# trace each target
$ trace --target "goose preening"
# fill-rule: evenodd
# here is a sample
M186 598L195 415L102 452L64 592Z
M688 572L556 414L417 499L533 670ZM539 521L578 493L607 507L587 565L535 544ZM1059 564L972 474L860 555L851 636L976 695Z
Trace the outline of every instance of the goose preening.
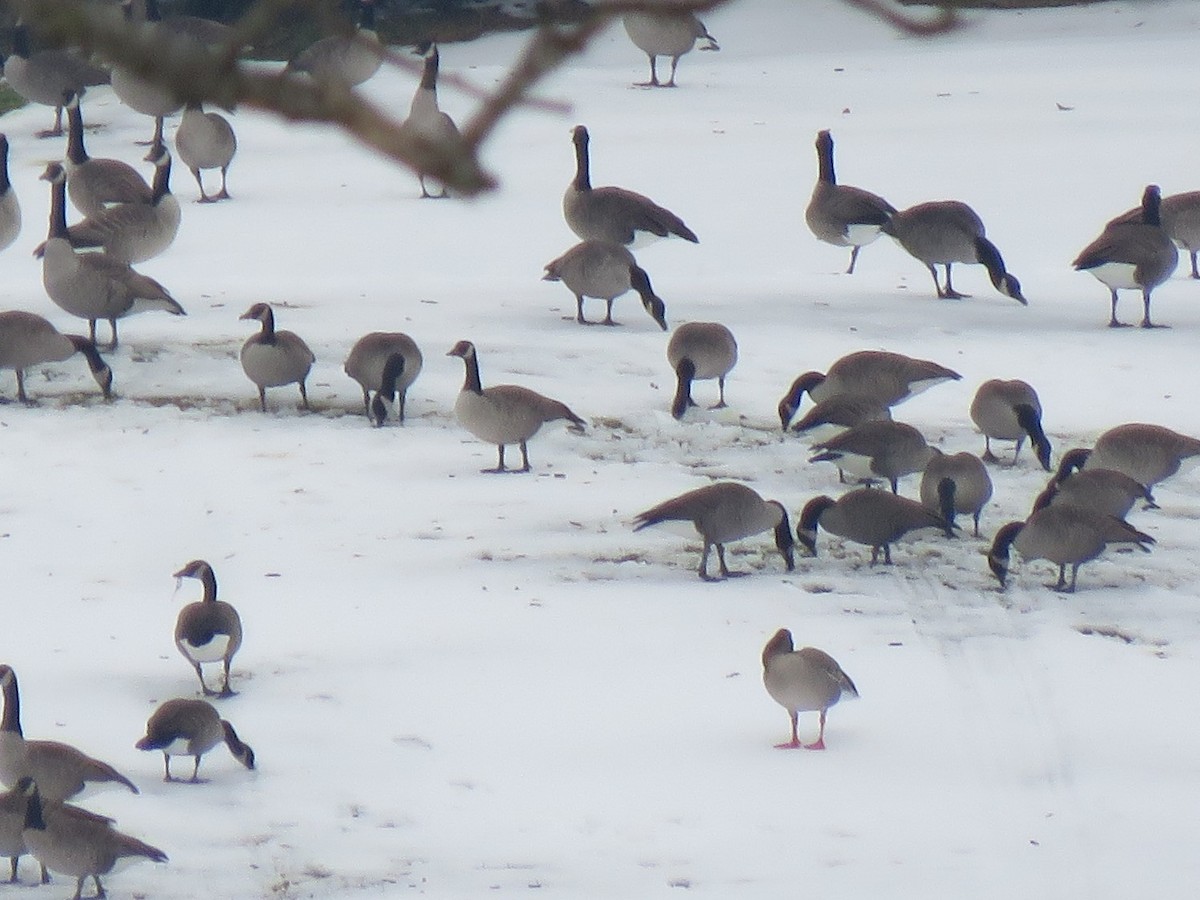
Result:
M119 861L138 861L144 858L157 862L165 862L169 859L163 851L138 839L118 831L113 826L113 820L72 805L54 801L44 795L45 788L39 780L26 778L19 783L26 800L23 840L30 851L48 870L77 879L73 900L80 900L84 882L89 877L93 878L98 899L107 896L99 876L110 874Z
M0 664L0 687L4 700L3 718L0 722L0 782L10 787L16 785L21 778L30 777L38 781L43 796L52 800L65 800L88 788L123 786L135 794L139 791L131 781L110 765L86 755L74 747L58 741L25 740L20 720L20 698L16 674L10 666Z
M5 249L13 244L19 235L22 223L20 202L12 187L9 173L9 142L6 134L0 133L0 250Z
M505 384L482 388L476 348L470 341L460 340L446 355L463 359L466 378L455 402L455 416L459 423L479 439L497 445L499 462L495 468L481 470L486 473L530 472L527 443L546 423L558 420L568 420L572 430L582 431L587 424L564 404L522 386ZM505 466L505 446L514 443L519 445L522 456L522 468L513 470Z
M1024 441L1028 437L1043 468L1050 472L1051 445L1043 430L1041 422L1042 409L1038 395L1032 386L1019 379L991 379L980 385L973 399L969 412L971 419L985 436L984 462L998 462L991 450L990 443L992 439L1016 442L1012 463L1014 466Z
M64 166L69 176L68 191L72 204L86 217L96 216L113 204L150 204L153 199L153 189L136 169L122 161L109 158L94 158L88 155L84 143L84 130L78 92L64 93L64 105L67 111L69 124L67 154Z
M364 411L379 426L382 422L375 412L387 415L386 402L394 403L399 422L404 423L407 391L419 374L423 365L423 355L414 340L403 332L371 332L359 339L352 348L344 364L344 371L360 385L363 393ZM373 412L372 392L385 394L385 399L379 401L380 409Z
M1158 508L1152 493L1149 489L1126 474L1112 469L1088 469L1081 471L1059 471L1035 500L1032 512L1053 504L1067 504L1082 507L1097 513L1124 519L1138 500L1144 501L1147 508Z
M1123 473L1148 488L1180 472L1200 463L1200 440L1158 425L1145 423L1127 423L1110 429L1099 436L1092 450L1078 449L1067 452L1060 461L1059 473L1061 477L1075 469L1112 469Z
M887 351L865 350L843 356L831 365L826 373L811 371L798 376L779 403L778 410L783 429L787 429L806 392L816 404L838 395L850 395L872 400L886 407L894 406L937 384L962 378L960 374L937 363Z
M383 48L376 31L376 11L375 0L358 0L358 23L353 33L331 35L318 39L291 59L286 66L286 72L306 74L317 81L333 82L348 87L354 87L370 79L381 67L383 59Z
M230 122L219 113L205 111L200 101L190 101L186 106L175 134L176 151L180 159L193 175L201 194L199 202L208 203L230 198L227 188L227 172L237 149L236 135ZM219 169L221 177L221 187L217 193L211 195L206 192L202 176L202 170Z
M430 43L423 51L424 60L421 80L411 102L409 115L400 127L405 131L411 132L434 147L446 147L456 145L462 139L454 120L439 108L437 93L437 80L439 69L439 52L436 44ZM428 192L425 172L418 172L422 199L437 199L449 197L444 185L437 196Z
M694 380L718 380L719 400L711 409L725 408L725 378L736 364L738 358L737 343L731 331L723 324L711 322L691 322L678 327L668 342L667 359L676 375L677 385L671 408L673 417L681 420L689 407L696 405L691 397L691 385Z
M198 771L202 756L223 741L233 756L248 769L255 769L255 754L251 747L241 740L231 724L222 718L210 702L197 699L172 699L161 704L150 717L146 725L146 734L134 745L141 750L158 750L163 753L165 774L163 780L167 782L180 780L170 774L170 756L191 756L195 764L189 782L199 783Z
M83 355L94 378L106 399L111 396L112 372L100 355L94 341L79 336L59 333L50 322L40 315L20 310L0 312L0 368L14 368L17 384L17 397L20 402L29 402L25 388L25 369L46 363L65 361L77 353Z
M829 130L822 130L817 134L816 145L819 167L818 178L805 213L806 224L819 240L836 246L852 248L846 274L853 274L860 248L876 240L882 232L883 227L897 211L888 201L875 194L857 187L837 183L834 166L833 141Z
M708 574L707 567L710 551L716 548L721 578L725 578L749 574L744 572L732 572L726 567L725 544L769 530L774 532L776 546L783 557L787 571L794 570L793 540L786 508L777 500L765 500L751 488L735 482L717 482L679 495L638 514L634 519L636 531L668 521L690 521L704 543L698 571L699 577L706 581L718 580Z
M765 646L762 655L764 685L769 695L788 712L791 726L791 740L774 746L778 749L798 749L825 750L823 738L828 710L844 698L857 698L859 693L852 680L832 657L823 651L812 647L794 648L793 637L789 629L779 629ZM809 744L801 743L798 734L798 713L819 711L819 730L817 740Z
M993 494L993 483L982 460L973 453L963 452L948 455L937 450L923 472L919 492L921 502L929 508L937 510L946 521L953 525L957 514L970 514L973 519L975 537L979 537L979 521L982 510Z
M273 309L268 303L256 303L240 316L240 320L255 320L261 323L260 331L246 340L240 352L240 359L244 372L257 387L262 411L266 413L265 388L297 384L301 395L303 409L308 410L309 406L305 382L316 357L304 341L291 330L276 330Z
M791 431L809 439L811 443L827 440L855 426L870 421L892 420L891 408L873 399L854 395L838 394L816 403L803 417L791 424Z
M1140 326L1147 328L1155 327L1150 318L1151 292L1171 276L1178 264L1178 251L1162 225L1160 188L1152 183L1145 188L1139 217L1135 219L1119 218L1108 223L1098 238L1081 251L1072 264L1076 270L1089 272L1110 290L1110 328L1124 325L1116 317L1119 289L1140 290L1143 298L1143 318Z
M1131 543L1148 552L1155 539L1139 531L1121 519L1069 504L1052 504L1034 512L1026 521L1010 522L997 531L988 557L989 567L1004 589L1009 572L1010 550L1015 550L1027 561L1043 559L1059 565L1059 578L1053 589L1069 592L1075 591L1078 570L1081 565L1098 557L1109 543ZM1066 567L1071 566L1070 583L1066 581Z
M636 85L648 87L675 87L676 70L680 57L693 50L698 40L707 42L698 49L702 51L718 51L720 47L703 23L690 11L656 11L627 12L623 17L623 25L631 41L649 57L650 69L650 80ZM657 75L656 62L658 55L671 58L671 68L669 80L665 84L660 82Z
M885 564L892 564L890 546L911 531L926 528L936 528L950 534L953 526L936 511L918 502L886 491L870 488L862 488L848 492L836 500L827 496L814 497L803 508L797 528L797 538L813 556L817 555L816 537L819 527L841 538L872 547L871 565L875 565L882 549Z
M85 87L108 83L110 73L87 62L76 51L59 49L31 50L28 26L18 22L12 30L13 53L4 60L3 75L10 88L27 101L55 108L55 118L52 128L37 132L38 137L60 136L63 132L62 119L64 91L81 92Z
M921 431L910 425L888 419L867 421L812 445L815 455L809 458L809 462L829 461L835 463L839 470L866 481L887 480L894 495L898 489L898 479L906 475L923 471L938 451L928 445Z
M577 305L576 321L581 324L592 324L585 318L583 310L585 296L605 300L607 305L606 316L602 324L612 326L618 325L612 318L613 301L632 289L637 292L646 311L664 331L669 330L665 318L665 304L654 292L647 273L638 265L631 252L623 246L603 241L586 240L577 244L560 256L546 265L543 281L562 281L576 297Z
M8 858L10 862L10 876L6 884L19 884L18 869L20 857L28 853L23 836L27 799L20 783L0 795L0 855ZM49 874L43 864L40 879L42 884L49 883Z
M241 645L243 635L240 617L235 607L228 603L217 599L217 584L211 564L198 559L190 562L173 575L178 585L184 577L198 579L203 587L203 599L186 604L177 615L174 638L178 650L192 665L200 682L204 694L226 697L234 693L230 687L230 671L232 659ZM221 662L223 671L222 689L218 692L208 687L204 679L202 664Z
M952 287L951 270L953 263L983 264L993 285L1002 294L1027 305L1017 278L1009 273L997 248L985 235L984 225L973 209L960 201L931 201L894 213L881 229L890 235L911 255L925 265L932 275L938 298L957 299L970 296L958 292ZM945 287L940 283L936 268L939 264L945 267Z
M572 132L576 158L576 173L563 197L563 211L567 224L581 239L605 241L621 245L642 246L656 239L675 235L697 244L698 238L677 215L651 201L648 197L623 188L610 186L593 188L590 181L589 158L589 133L585 126L577 125Z
M185 311L160 283L133 270L131 266L102 253L77 253L69 242L65 216L66 190L66 173L62 165L51 162L41 177L52 185L49 236L43 247L43 283L50 300L67 312L89 322L89 340L95 343L97 320L104 319L110 323L111 341L107 349L115 349L118 342L116 320L132 314L152 310L162 310L175 315L186 315Z

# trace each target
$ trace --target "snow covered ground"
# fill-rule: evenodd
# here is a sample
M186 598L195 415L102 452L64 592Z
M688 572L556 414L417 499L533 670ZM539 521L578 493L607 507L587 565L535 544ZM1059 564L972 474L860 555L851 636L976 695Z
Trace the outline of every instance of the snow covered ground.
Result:
M30 373L35 406L0 406L3 658L20 676L26 735L67 740L121 768L143 794L103 793L85 802L172 857L113 876L113 896L329 897L419 894L443 898L531 892L558 898L860 896L923 897L1190 897L1200 876L1195 686L1200 678L1200 475L1184 475L1155 490L1161 509L1130 516L1159 541L1152 554L1114 553L1083 568L1075 596L1049 592L1047 563L1020 564L1001 593L983 559L994 530L1024 513L1045 479L1027 452L1015 469L999 468L981 539L926 536L897 548L894 567L868 567L869 550L820 535L820 555L785 573L767 535L739 544L730 561L755 577L705 585L694 576L699 544L664 530L630 531L637 511L715 478L744 480L796 513L811 496L838 490L833 468L808 463L804 444L780 433L774 407L793 377L859 348L884 348L936 360L963 373L896 410L945 450L983 450L966 412L976 386L989 377L1023 377L1039 389L1056 455L1123 421L1151 421L1199 435L1200 286L1180 271L1154 295L1161 330L1107 329L1107 290L1068 264L1108 218L1134 205L1151 180L1168 192L1197 189L1194 66L1200 7L1188 0L982 15L959 33L927 41L904 37L829 0L741 0L707 18L723 50L684 58L677 91L632 89L647 64L617 26L541 91L575 104L570 119L527 109L508 120L485 154L503 187L477 202L420 202L415 177L349 145L340 133L240 114L230 202L201 207L186 170L173 176L185 219L172 249L138 268L167 284L189 316L149 314L122 321L113 403L102 402L80 359ZM664 335L629 296L616 303L621 328L579 327L565 287L539 281L543 265L574 243L558 205L573 168L569 128L580 121L592 129L593 181L642 191L683 216L702 243L664 242L637 253L667 305L668 322L723 321L737 336L742 356L728 383L729 409L672 420ZM970 202L1026 289L1028 308L995 294L980 267L958 267L955 284L974 298L939 302L923 267L886 239L865 249L849 277L845 251L818 243L803 225L819 128L833 130L840 179L881 193L899 207L942 197ZM249 773L218 748L203 762L204 786L161 783L161 758L132 748L156 702L197 693L193 674L171 645L176 611L200 593L194 581L175 591L170 574L193 557L208 558L247 631L233 670L237 696L218 703L260 760ZM518 382L564 401L591 423L583 437L550 425L531 442L532 475L483 476L496 455L452 420L463 364L443 354L462 337L478 344L484 383ZM759 653L779 626L836 657L863 694L830 712L826 753L776 752L788 720L761 687ZM26 230L1 259L0 307L40 311L65 331L81 327L47 300L31 250L42 239L49 194L37 177L62 145L31 136L50 119L40 106L4 116ZM342 363L353 341L369 330L407 330L426 352L404 427L369 428ZM270 390L265 416L235 357L254 327L237 316L263 299L315 349L311 414L299 413L295 388ZM91 154L137 160L149 124L98 88L85 99ZM443 47L441 68L491 86L520 48L520 36ZM416 80L410 73L383 72L366 87L404 115ZM470 102L444 89L442 106L462 120ZM66 897L64 880L22 896Z

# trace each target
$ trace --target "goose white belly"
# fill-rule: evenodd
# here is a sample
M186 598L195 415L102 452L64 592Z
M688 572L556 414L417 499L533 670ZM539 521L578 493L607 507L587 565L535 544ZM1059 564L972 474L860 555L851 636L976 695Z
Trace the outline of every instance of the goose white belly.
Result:
M1087 269L1091 274L1111 289L1141 289L1142 285L1135 280L1136 268L1135 264L1110 262Z
M230 636L223 634L214 634L211 640L201 646L193 645L185 639L180 640L180 645L192 660L200 663L222 661L225 657L230 645Z
M864 246L876 240L882 232L880 226L868 224L853 224L846 226L843 246Z
M872 469L873 457L839 451L841 455L832 461L840 470L855 477L867 479L879 479L880 475Z

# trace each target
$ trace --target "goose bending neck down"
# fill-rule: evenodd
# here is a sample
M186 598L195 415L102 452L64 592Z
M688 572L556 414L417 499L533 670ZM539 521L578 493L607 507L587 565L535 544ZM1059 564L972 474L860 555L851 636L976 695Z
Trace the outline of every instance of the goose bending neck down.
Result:
M254 750L240 739L232 725L221 717L211 703L196 699L171 699L158 707L147 722L146 733L135 745L139 750L160 750L164 757L164 781L169 782L180 780L170 774L170 756L191 756L195 765L189 782L199 783L198 771L202 756L223 740L234 757L248 769L254 770L256 762Z
M18 401L28 403L25 387L25 369L43 363L64 361L77 353L83 355L95 380L107 400L111 397L112 371L100 355L94 342L81 336L59 333L49 321L37 314L17 310L0 312L0 368L14 368L16 375Z
M611 316L614 300L632 289L638 293L644 309L664 331L668 330L665 315L665 303L655 294L647 273L637 263L632 253L623 246L603 241L586 240L577 244L562 255L546 265L543 281L562 281L576 297L577 305L576 321L580 324L592 324L584 317L584 297L604 299L607 305L606 316L602 324L609 326L618 325Z
M720 46L701 21L690 11L654 11L627 12L623 18L623 25L631 41L648 56L650 67L650 81L636 84L641 87L676 87L675 77L679 59L694 48L698 39L706 42L699 49L703 51L720 51ZM656 64L658 55L671 58L671 67L669 80L663 84L658 78Z
M873 488L861 488L843 495L836 500L824 495L812 499L803 508L797 528L797 539L813 556L817 555L816 537L819 527L848 540L872 547L871 565L875 565L882 549L885 564L892 564L890 546L910 531L927 528L937 528L948 534L955 527L937 512L915 501Z
M791 740L774 746L778 749L798 749L825 750L823 737L828 709L844 698L856 698L860 695L854 683L833 658L823 651L812 647L794 648L793 636L788 629L779 629L765 646L762 655L764 685L771 697L788 711L791 728ZM810 744L802 743L798 735L798 712L819 711L819 730L817 740Z
M738 361L737 343L731 331L723 324L711 322L691 322L678 327L668 343L667 352L668 361L676 375L677 385L671 409L674 419L682 419L688 408L695 405L691 395L691 387L694 380L718 380L719 400L711 409L725 408L726 404L724 394L725 378Z

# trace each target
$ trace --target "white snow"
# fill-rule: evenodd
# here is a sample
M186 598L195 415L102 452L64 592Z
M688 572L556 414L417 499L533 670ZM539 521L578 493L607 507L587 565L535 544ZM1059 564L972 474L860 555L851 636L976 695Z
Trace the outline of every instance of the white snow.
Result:
M34 406L0 406L3 658L19 675L26 735L68 741L122 769L143 794L103 793L85 803L171 855L113 876L113 897L478 897L492 891L564 898L733 897L1190 897L1200 879L1196 691L1200 678L1200 482L1193 471L1155 489L1161 509L1130 514L1158 543L1151 554L1112 552L1081 570L1077 595L1053 593L1048 563L1017 563L1008 591L999 592L983 556L997 527L1023 515L1046 479L1027 449L1016 468L992 468L997 490L979 539L924 535L895 549L895 566L868 567L869 550L819 535L819 553L785 574L768 532L731 548L730 565L755 574L711 586L696 578L699 544L663 530L630 531L636 512L715 478L743 480L796 515L810 497L839 490L832 467L808 464L805 444L780 432L774 407L794 377L855 349L884 348L936 360L963 373L895 410L943 449L983 451L966 409L983 379L1020 376L1038 388L1056 455L1123 421L1148 421L1200 435L1200 290L1183 265L1154 295L1154 317L1172 329L1107 329L1108 290L1069 261L1153 181L1169 193L1198 188L1194 83L1200 5L1184 0L972 15L969 28L931 41L906 37L831 0L741 0L705 18L723 50L683 58L676 91L633 89L647 63L617 25L538 92L574 104L570 118L526 108L507 121L485 151L502 189L477 201L420 201L416 177L348 143L340 132L239 113L230 202L201 206L188 172L174 169L184 220L172 249L138 268L169 286L189 316L148 313L122 321L112 403L102 402L81 358L29 373ZM723 321L741 345L721 412L711 382L695 386L700 409L672 421L666 340L631 293L615 305L621 328L579 327L565 287L539 281L543 265L574 244L559 203L573 170L570 126L591 128L594 182L639 190L683 216L702 243L664 242L637 253L676 324ZM839 180L880 193L898 207L948 197L972 204L1030 299L1027 308L994 292L982 267L956 266L955 285L974 298L939 302L925 268L885 238L863 249L855 276L843 276L848 251L816 242L803 223L820 128L833 130ZM209 559L247 634L233 665L235 697L215 702L259 758L249 773L219 747L200 766L205 785L163 784L161 757L133 749L158 701L198 695L194 672L171 644L175 614L200 588L170 575L194 557ZM478 345L484 383L517 382L566 402L591 425L581 437L554 423L532 440L532 475L482 476L496 454L456 425L451 412L464 367L443 353L464 337ZM789 723L761 686L759 653L779 626L835 656L863 695L830 711L826 753L774 751ZM0 307L36 310L67 332L82 327L46 299L32 248L43 239L49 192L37 176L63 145L31 136L51 115L35 106L4 117L26 229L1 260ZM403 427L370 428L342 363L355 339L370 330L408 331L426 354ZM255 326L237 317L256 301L274 302L279 327L298 332L317 354L304 415L294 386L269 390L266 416L236 354ZM148 123L98 88L84 99L90 153L136 161ZM520 50L521 35L442 47L442 68L491 87ZM385 70L364 88L403 116L417 81L413 74ZM443 87L441 105L462 123L471 101ZM62 879L21 896L61 898L71 889ZM1136 323L1141 300L1127 296L1119 314Z

